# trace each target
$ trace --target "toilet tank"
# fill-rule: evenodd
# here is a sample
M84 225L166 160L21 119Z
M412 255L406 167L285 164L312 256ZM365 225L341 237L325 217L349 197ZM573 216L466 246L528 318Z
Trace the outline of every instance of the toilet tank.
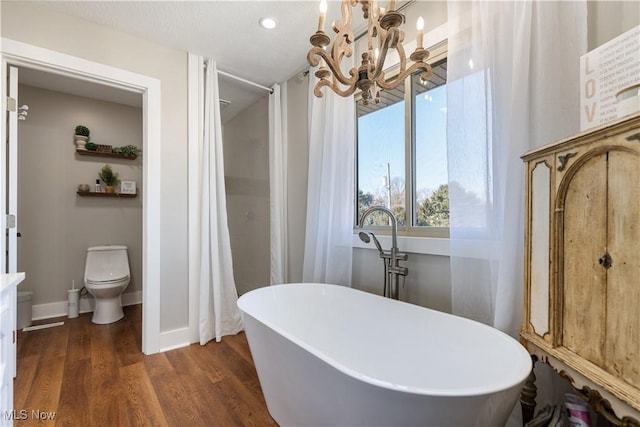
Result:
M91 247L87 249L87 254L85 270L85 282L88 280L92 282L104 282L118 280L130 276L127 247L122 245L113 245L109 246L101 246Z

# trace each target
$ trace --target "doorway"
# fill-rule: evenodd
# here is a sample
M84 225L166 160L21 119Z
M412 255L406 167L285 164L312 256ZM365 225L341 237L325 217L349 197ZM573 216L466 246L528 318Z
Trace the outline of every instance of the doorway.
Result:
M143 171L142 202L143 206L142 241L142 298L143 302L142 325L142 350L146 355L160 352L160 256L161 252L160 239L160 185L149 185L149 183L159 183L161 174L160 153L160 82L156 79L113 67L7 39L2 39L2 63L0 67L3 103L7 104L5 109L9 118L14 120L7 120L8 126L3 126L0 132L0 139L8 141L8 137L14 135L17 140L16 116L17 112L8 107L7 97L11 86L18 83L9 81L8 70L10 66L38 70L75 80L75 84L88 83L103 88L115 88L142 96L143 136ZM0 205L5 228L5 213L15 215L17 209L6 202L16 194L9 194L18 190L8 180L4 180ZM14 156L4 146L0 153L0 176L6 177ZM14 257L17 252L16 246L10 239L0 247L1 265L5 268L7 257ZM8 231L15 234L15 228ZM19 225L19 212L16 216ZM10 265L8 271L15 267Z
M138 156L134 159L119 157L103 151L77 150L72 137L76 126L82 125L90 129L90 141L102 150L126 146L142 147L142 96L112 88L97 91L90 85L76 84L75 80L21 67L18 71L18 104L26 109L18 122L17 175L17 210L19 217L17 248L17 269L29 277L21 285L21 291L32 291L32 314L34 319L48 319L67 315L67 291L84 287L84 270L88 247L108 245L123 245L127 247L129 272L129 281L121 297L123 306L142 303L142 201L140 189L143 183L142 157ZM135 182L135 194L114 195L95 191L95 185L102 167L110 166L121 182ZM82 290L78 306L80 313L94 311L95 299ZM89 186L90 191L79 191L81 185Z

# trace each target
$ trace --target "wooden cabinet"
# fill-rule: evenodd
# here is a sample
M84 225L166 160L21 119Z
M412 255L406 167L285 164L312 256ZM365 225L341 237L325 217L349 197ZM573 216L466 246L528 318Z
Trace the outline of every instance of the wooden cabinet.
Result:
M527 153L523 156L526 166L525 279L524 321L521 330L522 341L532 355L551 366L569 381L594 407L616 423L624 425L640 425L640 294L640 115L635 115ZM535 389L528 383L523 394L523 402L534 395Z

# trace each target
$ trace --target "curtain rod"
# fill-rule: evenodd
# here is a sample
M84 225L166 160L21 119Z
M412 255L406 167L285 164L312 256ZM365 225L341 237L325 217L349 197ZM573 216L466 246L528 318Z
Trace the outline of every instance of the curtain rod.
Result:
M220 70L218 70L218 74L224 75L225 76L236 80L256 87L262 89L269 91L270 94L273 94L273 89L261 85L253 82L234 75Z

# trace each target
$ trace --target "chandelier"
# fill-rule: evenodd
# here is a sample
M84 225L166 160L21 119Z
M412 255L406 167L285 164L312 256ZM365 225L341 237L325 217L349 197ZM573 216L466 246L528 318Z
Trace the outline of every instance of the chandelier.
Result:
M431 76L431 67L425 61L430 53L423 48L423 30L424 22L422 17L418 18L416 48L409 58L413 63L408 67L403 45L405 34L399 27L406 21L404 15L395 10L395 0L389 0L386 10L378 5L378 0L342 0L341 5L342 22L333 21L332 30L336 33L333 43L324 31L327 7L326 0L321 0L318 31L309 38L312 46L307 56L309 64L314 67L321 65L315 74L319 79L314 88L315 97L322 97L322 88L327 85L337 94L343 97L351 96L357 89L361 89L363 105L367 105L370 100L379 103L380 91L392 89L403 83L406 77L419 70L423 71L421 79L425 81ZM352 9L356 7L361 4L364 19L368 20L367 36L368 48L362 55L361 65L350 69L347 76L343 73L340 64L344 57L351 57L353 52L350 46L355 40L352 28ZM395 49L399 57L399 73L387 81L383 68L387 54L390 49Z

